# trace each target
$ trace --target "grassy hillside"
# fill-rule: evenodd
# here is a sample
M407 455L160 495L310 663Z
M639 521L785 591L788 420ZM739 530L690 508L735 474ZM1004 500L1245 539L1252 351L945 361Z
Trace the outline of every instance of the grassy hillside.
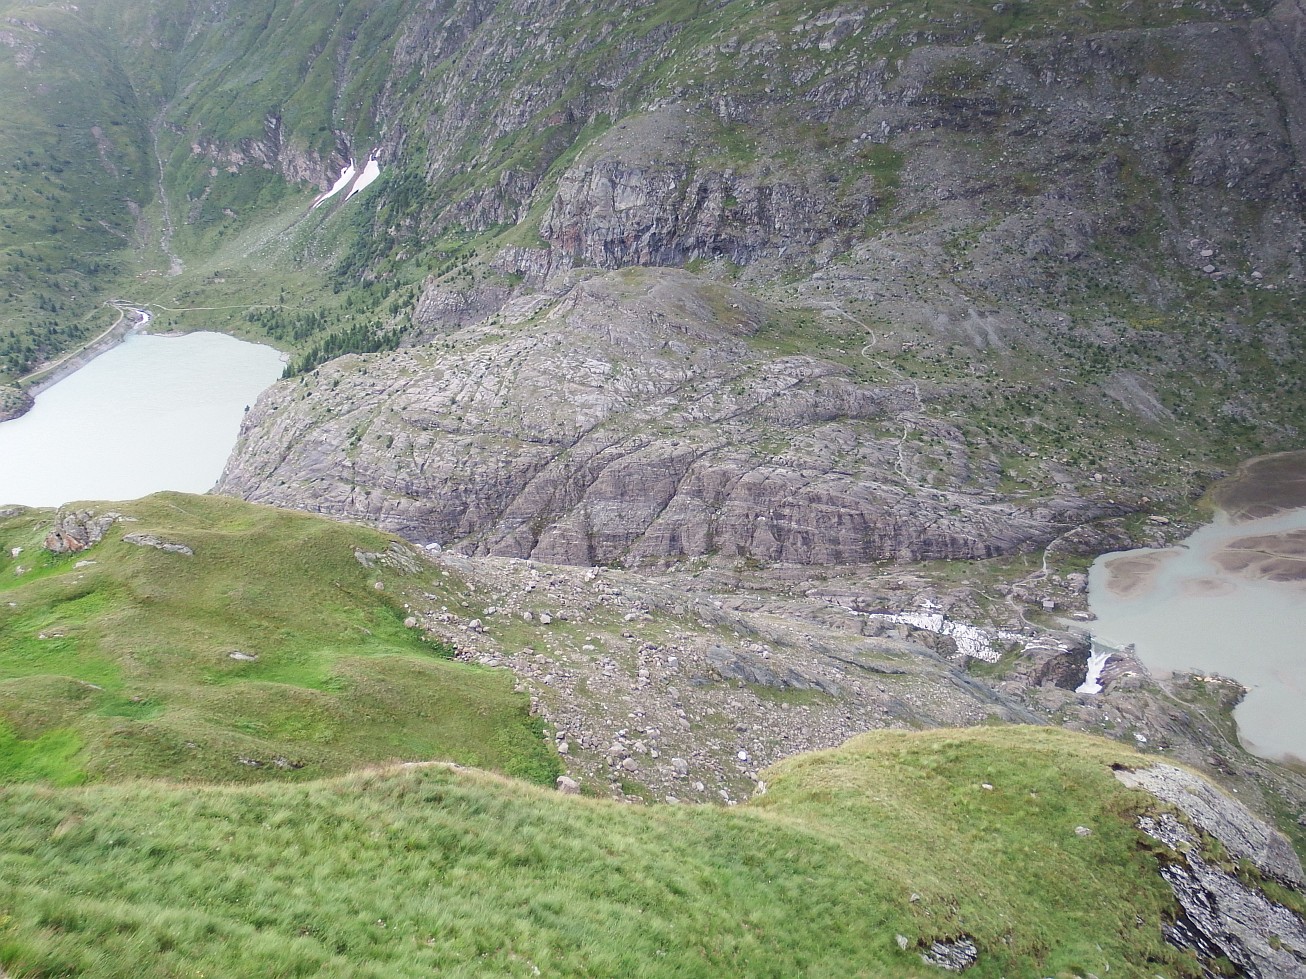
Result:
M339 6L280 2L207 8L183 3L110 2L85 7L0 1L0 89L12 104L0 124L0 299L0 382L20 377L54 355L89 338L112 319L99 305L113 294L155 304L164 316L182 308L224 306L228 316L207 308L184 327L233 327L250 305L297 305L299 296L322 289L322 279L314 259L301 269L281 248L269 269L267 240L286 233L288 202L299 218L313 196L310 174L344 165L327 158L373 145L376 99L386 83L389 49L405 5L399 0L360 0ZM337 231L317 236L331 252ZM193 266L180 280L170 274Z
M937 976L918 954L933 941L971 935L982 950L972 976L1196 976L1195 963L1162 942L1159 925L1172 900L1131 820L1143 799L1115 781L1109 765L1138 760L1127 748L1059 731L1012 728L963 732L867 735L837 750L787 761L770 772L770 793L739 810L710 807L634 807L557 795L479 773L431 767L375 771L307 785L181 789L158 783L65 790L9 787L0 810L0 961L10 976L406 976L410 975L681 976Z
M556 764L509 675L451 661L449 648L423 640L420 630L405 628L404 594L446 587L428 567L362 566L354 552L385 552L392 542L380 533L218 498L161 494L115 507L134 521L116 524L101 543L80 554L55 556L40 546L53 521L51 511L25 511L0 523L0 781L74 784L89 780L155 777L233 781L317 778L388 760L450 760L547 782L557 774ZM192 557L125 542L125 533L149 535L193 548Z
M96 318L100 289L124 269L122 257L136 233L135 213L151 199L151 166L134 91L110 49L70 8L0 2L0 90L7 104L0 126L0 300L0 380L21 374L55 352L88 338L113 319L110 312Z

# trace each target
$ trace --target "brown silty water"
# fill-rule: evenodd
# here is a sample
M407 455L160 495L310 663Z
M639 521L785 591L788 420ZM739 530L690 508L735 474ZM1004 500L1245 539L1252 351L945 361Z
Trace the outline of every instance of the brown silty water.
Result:
M1095 614L1094 639L1109 646L1135 645L1139 658L1156 674L1184 671L1211 672L1234 678L1249 688L1249 694L1235 712L1242 741L1249 750L1266 757L1301 762L1306 759L1306 452L1290 452L1252 460L1211 492L1218 516L1177 547L1114 553L1099 557L1090 574L1090 607Z

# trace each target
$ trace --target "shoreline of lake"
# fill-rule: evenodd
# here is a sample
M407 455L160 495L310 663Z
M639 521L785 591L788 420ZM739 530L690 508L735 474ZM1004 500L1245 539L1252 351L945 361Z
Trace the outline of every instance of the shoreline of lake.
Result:
M80 348L65 354L53 363L38 369L17 380L13 386L28 396L32 401L24 411L4 420L12 420L30 411L38 395L86 366L100 356L119 345L129 334L143 330L152 319L151 314L144 310L124 304L120 305L110 303L120 312L119 319L102 333ZM129 312L138 314L138 319L129 316Z
M237 437L243 411L283 373L285 355L268 345L249 343L224 334L203 332L167 337L130 329L71 374L49 381L28 413L0 424L0 452L7 463L0 475L0 503L50 507L81 499L131 499L164 489L205 493L217 480Z
M1306 716L1299 708L1306 700L1306 520L1306 450L1259 457L1245 462L1233 476L1212 488L1210 497L1217 507L1215 518L1183 541L1166 548L1116 552L1098 557L1090 572L1089 601L1096 618L1092 625L1093 640L1118 648L1132 645L1139 660L1157 676L1190 671L1231 677L1247 689L1247 696L1234 712L1239 738L1248 751L1276 761L1300 764L1306 757Z

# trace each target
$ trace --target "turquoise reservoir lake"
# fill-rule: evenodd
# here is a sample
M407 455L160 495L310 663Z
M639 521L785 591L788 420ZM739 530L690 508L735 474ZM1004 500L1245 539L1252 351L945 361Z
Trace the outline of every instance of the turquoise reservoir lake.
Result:
M195 333L182 336L135 334L38 395L34 406L25 416L0 424L0 504L55 506L71 501L131 499L162 490L205 492L216 482L237 436L243 412L283 372L282 354L273 348L214 333Z

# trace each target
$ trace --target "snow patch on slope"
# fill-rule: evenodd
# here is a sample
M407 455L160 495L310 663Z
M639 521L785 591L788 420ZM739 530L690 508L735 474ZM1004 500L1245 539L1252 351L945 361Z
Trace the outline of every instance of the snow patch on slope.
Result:
M310 209L315 209L345 188L355 178L357 171L353 161L350 161L331 188L317 197L312 204Z
M381 172L379 164L373 156L368 161L353 186L346 195L346 201L362 191L379 177Z
M970 624L948 619L942 612L927 605L924 610L893 613L872 613L868 615L869 619L905 625L953 638L959 654L989 662L996 662L1001 658L1001 652L993 646L995 642L1024 641L1028 638L1019 633L1004 631L991 632Z

